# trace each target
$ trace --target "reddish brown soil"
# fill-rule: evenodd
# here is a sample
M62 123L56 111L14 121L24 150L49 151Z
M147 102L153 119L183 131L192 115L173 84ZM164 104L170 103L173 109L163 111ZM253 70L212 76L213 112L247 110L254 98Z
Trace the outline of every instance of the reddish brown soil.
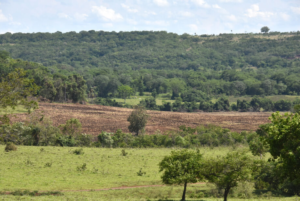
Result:
M159 130L162 132L170 130L178 130L178 126L185 125L191 127L202 125L214 124L237 132L244 131L252 131L257 129L259 125L269 122L268 118L271 113L255 112L248 112L244 113L240 112L222 112L206 113L202 112L196 113L183 113L171 112L149 111L148 112L150 116L146 128L147 133L152 134ZM49 103L40 103L38 111L44 111L44 115L51 118L55 126L65 123L69 118L78 118L82 124L83 132L95 135L99 134L101 131L114 132L118 129L122 129L123 132L129 132L127 118L131 112L131 109L94 105L65 104ZM14 121L25 121L28 114L18 114L11 119Z

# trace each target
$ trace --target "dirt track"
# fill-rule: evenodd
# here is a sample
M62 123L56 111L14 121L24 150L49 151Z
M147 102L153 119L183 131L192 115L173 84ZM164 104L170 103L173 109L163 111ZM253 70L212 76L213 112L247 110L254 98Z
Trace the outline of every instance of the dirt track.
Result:
M159 130L162 132L169 130L178 130L178 126L185 125L191 127L195 127L201 125L205 125L212 124L220 126L224 128L228 128L234 131L247 131L256 130L260 124L263 124L269 122L268 118L272 113L252 112L248 112L244 113L240 112L225 112L205 113L201 112L197 113L184 113L170 112L148 111L150 118L146 127L146 132L152 134ZM118 129L122 129L123 132L129 132L127 118L132 110L130 109L104 106L92 105L66 104L48 103L39 103L39 111L44 111L44 115L51 118L55 126L65 123L70 118L78 118L82 124L84 133L98 135L101 131L114 132ZM27 114L18 114L11 119L14 121L25 121Z

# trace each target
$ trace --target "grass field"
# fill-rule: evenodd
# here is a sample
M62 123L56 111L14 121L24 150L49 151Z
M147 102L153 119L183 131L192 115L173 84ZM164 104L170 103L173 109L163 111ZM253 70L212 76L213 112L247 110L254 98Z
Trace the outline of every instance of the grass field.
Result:
M164 156L168 155L173 149L127 149L128 156L121 156L121 149L87 148L83 148L84 155L76 155L72 152L77 148L63 147L33 147L19 146L17 152L4 152L4 146L0 146L0 150L1 166L1 190L10 191L19 189L36 190L68 190L97 189L124 186L148 185L161 184L160 177L158 170L158 164ZM204 148L200 150L207 156L221 155L228 152L231 148L221 148L214 149ZM146 172L146 176L137 176L137 172L141 169ZM76 169L84 164L86 164L86 171L79 171Z
M162 186L160 177L161 175L158 170L158 163L174 149L126 149L128 156L121 156L121 149L87 148L83 148L84 155L75 155L73 151L79 148L61 147L33 147L19 146L17 151L8 153L4 152L4 146L0 144L0 155L1 159L0 174L0 192L10 192L18 190L26 190L43 192L52 191L60 191L63 195L55 196L51 195L45 196L24 196L0 195L0 200L104 200L179 200L183 190L182 186ZM211 187L204 183L188 184L187 194L188 200L215 201L221 201L221 198L190 198L204 191L210 190ZM199 150L207 157L214 157L218 155L223 155L234 149L230 147L220 147L212 149L203 147ZM297 200L297 198L279 198L273 197L269 194L265 194L259 198L254 199L244 199L230 198L230 200L246 200L251 201L279 200L288 201ZM137 172L141 169L147 173L143 176L138 176ZM246 147L240 147L237 150L249 149ZM86 164L86 170L82 169L82 164ZM118 189L110 189L116 187L122 187Z
M0 111L0 115L9 114L24 113L28 111L29 110L27 110L22 106L18 106L14 109L13 109L9 107L5 109L1 108Z
M139 96L137 92L135 96L130 96L130 97L126 99L126 104L131 105L137 105L139 104L141 100L152 97L151 93L150 92L146 92L144 94L146 95L142 96ZM159 105L163 105L163 102L168 102L172 103L176 101L170 99L170 94L165 93L167 94L165 94L159 94L156 98L156 104ZM124 103L124 99L118 98L114 98L117 102Z
M265 98L267 98L275 102L276 101L282 100L293 101L297 99L297 98L300 99L300 96L283 95L273 95L271 96L265 96ZM230 104L236 103L238 99L242 101L242 100L251 101L253 97L249 96L244 96L238 97L232 96L228 96L228 97ZM211 102L215 102L214 103L218 100L215 98L211 100L213 101Z

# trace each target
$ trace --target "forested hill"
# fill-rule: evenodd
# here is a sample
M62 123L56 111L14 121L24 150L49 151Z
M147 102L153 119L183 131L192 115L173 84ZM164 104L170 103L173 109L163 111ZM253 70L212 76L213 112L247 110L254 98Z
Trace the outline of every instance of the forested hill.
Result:
M12 58L20 58L24 60L41 63L53 73L61 73L67 75L74 72L80 73L87 82L88 90L94 87L98 88L98 96L116 95L118 86L122 84L129 85L137 91L139 80L142 79L145 92L156 90L157 94L172 90L176 92L185 92L192 89L207 95L219 94L234 95L241 95L294 94L300 92L300 85L299 81L300 71L300 32L282 33L276 32L265 34L232 34L210 35L179 35L162 31L158 32L145 31L141 32L122 32L82 31L78 33L74 32L63 33L59 32L53 33L42 33L26 34L18 33L12 34L8 33L0 35L0 50L5 50L9 52ZM182 83L183 88L172 89L172 80L177 79L173 83Z

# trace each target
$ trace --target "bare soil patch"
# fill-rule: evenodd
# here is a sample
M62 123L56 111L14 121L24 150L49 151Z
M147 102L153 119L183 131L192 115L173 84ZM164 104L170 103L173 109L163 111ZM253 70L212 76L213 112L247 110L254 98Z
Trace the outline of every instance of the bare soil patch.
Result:
M268 118L271 114L266 112L222 112L206 113L202 112L194 113L165 112L157 111L149 111L148 112L150 116L146 129L147 134L154 134L158 129L162 132L170 130L178 130L178 126L185 125L191 127L196 127L200 125L207 125L211 124L230 129L230 130L239 132L244 131L253 131L257 129L259 125L270 122ZM51 118L55 126L65 123L69 118L78 118L82 124L83 132L89 134L98 135L101 131L114 132L118 129L122 129L123 132L129 132L127 119L132 110L132 109L95 105L64 104L52 103L39 103L39 111L44 111L44 115ZM17 114L11 119L14 121L25 121L27 117L27 114Z

